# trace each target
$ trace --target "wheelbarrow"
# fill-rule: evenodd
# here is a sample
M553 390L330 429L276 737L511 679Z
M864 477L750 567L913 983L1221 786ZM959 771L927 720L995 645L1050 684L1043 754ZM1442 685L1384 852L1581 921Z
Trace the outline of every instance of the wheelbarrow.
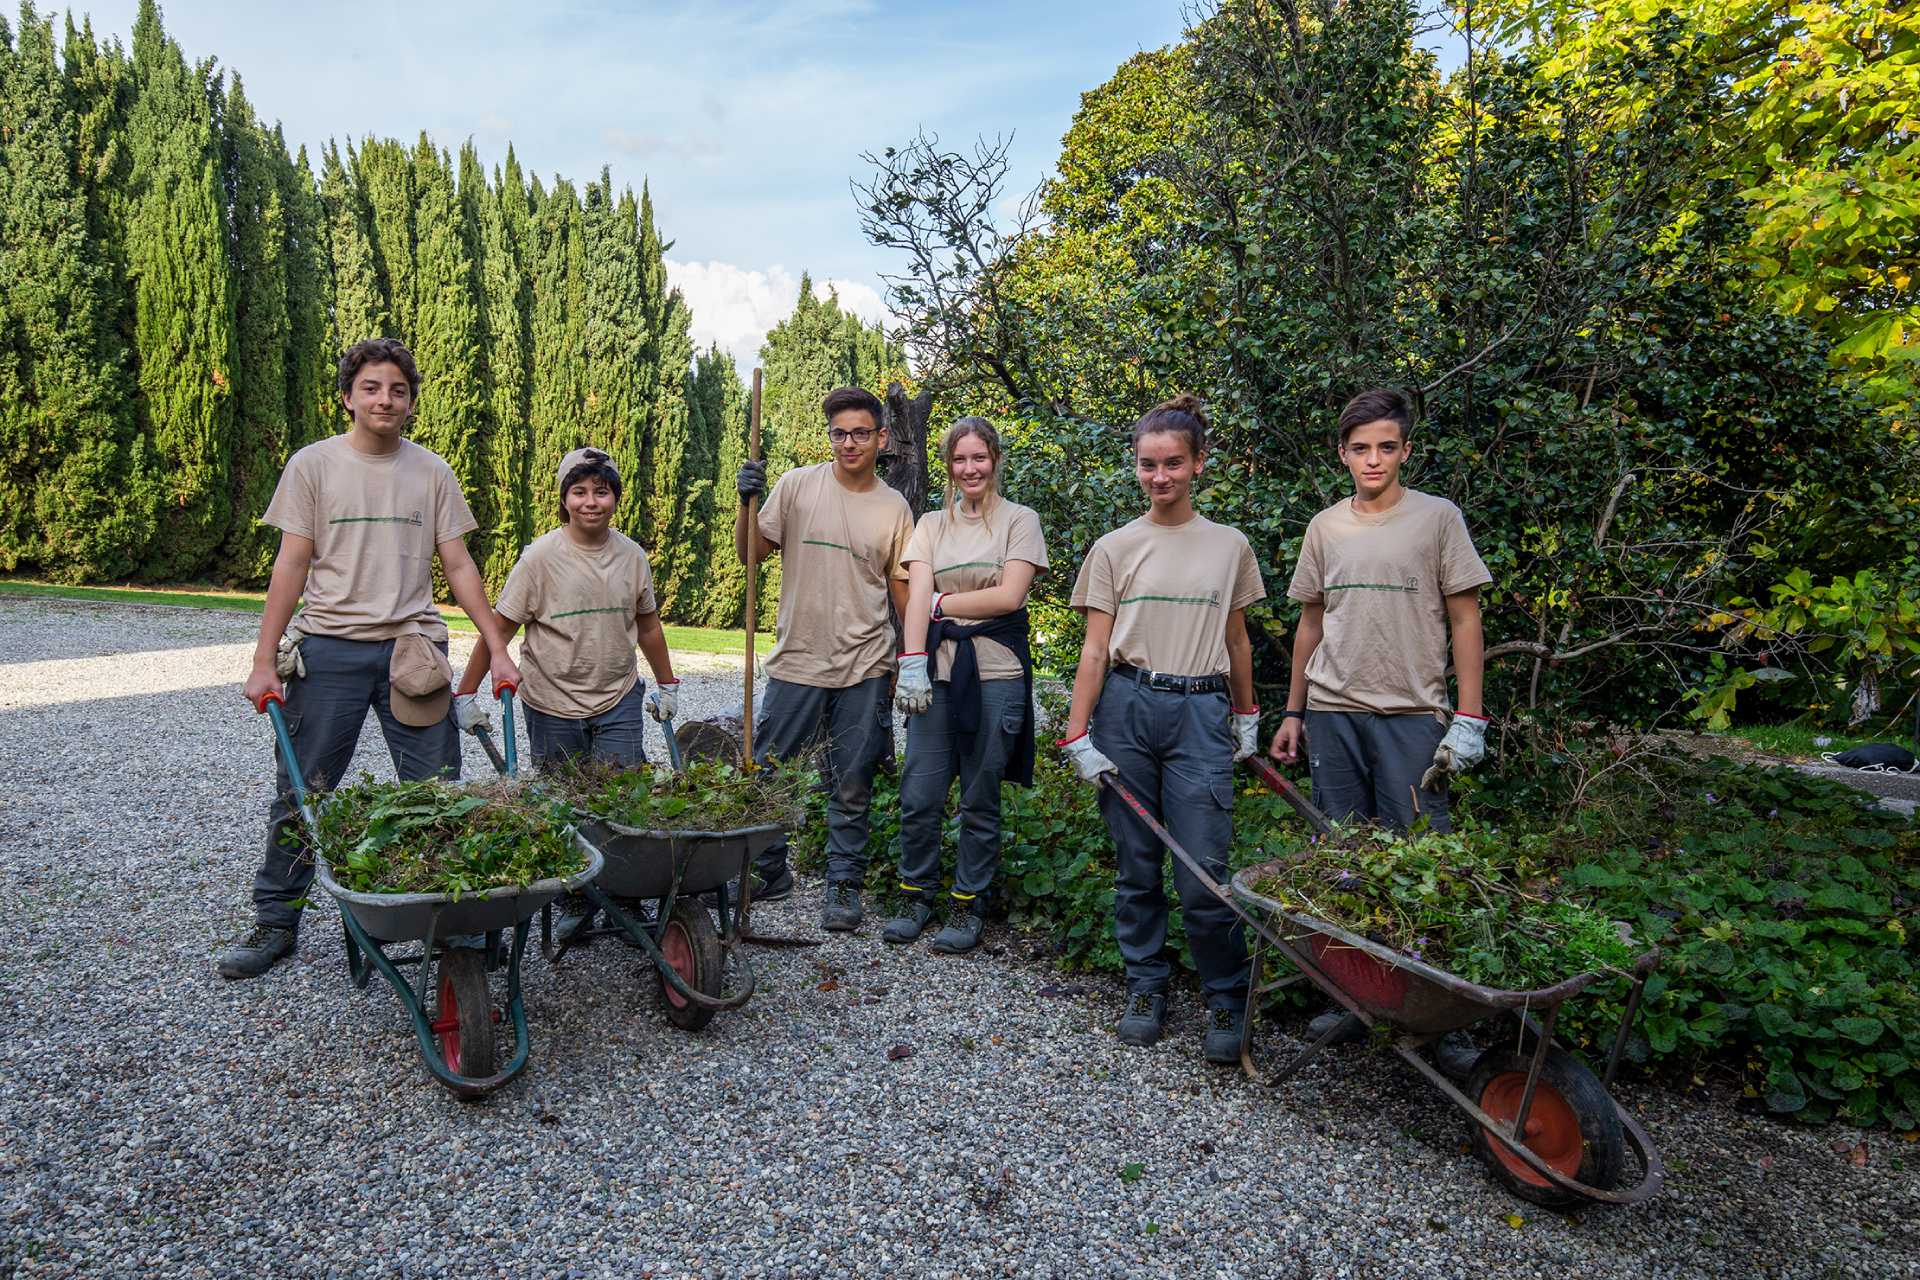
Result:
M339 904L350 981L364 991L376 969L394 990L411 1019L421 1057L431 1076L465 1101L485 1097L515 1078L527 1064L531 1042L521 989L521 966L532 919L564 892L590 881L603 865L600 851L574 833L586 864L573 875L468 894L373 894L347 890L337 882L317 844L314 804L295 756L278 695L268 692L256 707L270 718L313 851L317 879ZM501 966L504 931L512 930L506 957L507 1014L513 1030L513 1050L505 1066L499 1066L489 972ZM514 772L511 684L500 689L506 735L502 773ZM394 954L389 946L419 942L417 952ZM417 978L410 982L401 969L414 968ZM475 937L484 937L484 946L466 945ZM429 990L435 994L429 1015Z
M1255 937L1241 1049L1242 1068L1250 1078L1259 1079L1251 1056L1252 1026L1261 995L1308 980L1346 1013L1264 1083L1277 1087L1353 1027L1380 1028L1393 1051L1468 1116L1471 1149L1503 1187L1527 1201L1558 1209L1584 1201L1616 1205L1639 1204L1654 1195L1664 1182L1664 1166L1641 1124L1608 1094L1659 951L1651 948L1631 966L1631 986L1603 1076L1598 1077L1552 1037L1561 1005L1609 976L1599 972L1583 973L1546 989L1518 993L1483 987L1325 921L1292 911L1254 888L1284 865L1284 858L1244 869L1232 878L1231 894L1209 875L1111 773L1101 779L1207 888L1238 915ZM1463 1091L1422 1054L1444 1036L1510 1012L1521 1026L1515 1045L1487 1050L1474 1062ZM1323 837L1335 834L1331 822L1273 767L1255 756L1248 764L1264 783L1288 801ZM1640 1166L1637 1183L1621 1188L1629 1148ZM1263 982L1262 967L1277 959L1286 971Z
M587 930L578 940L554 941L551 902L540 907L542 954L556 964L570 948L595 936L618 935L644 951L656 971L663 1010L670 1023L687 1031L703 1028L717 1011L739 1008L751 998L757 981L753 967L740 957L738 990L726 991L728 964L741 940L755 940L743 930L753 859L784 837L782 826L770 824L718 831L636 829L576 811L577 828L582 839L599 851L603 862L596 876L577 888L612 924ZM661 722L671 763L677 772L683 765L671 718ZM507 762L482 727L474 730L497 768L505 770ZM744 887L736 910L728 884L737 880ZM637 902L647 902L651 919L634 911Z

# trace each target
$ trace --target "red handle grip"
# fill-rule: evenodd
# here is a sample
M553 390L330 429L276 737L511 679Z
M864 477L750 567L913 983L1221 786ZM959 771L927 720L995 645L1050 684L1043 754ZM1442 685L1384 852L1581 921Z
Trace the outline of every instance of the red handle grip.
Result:
M511 692L517 696L518 685L515 681L495 681L494 690L495 698L500 698L503 694Z
M264 715L268 702L284 704L284 699L279 694L269 690L262 695L255 703L257 713Z

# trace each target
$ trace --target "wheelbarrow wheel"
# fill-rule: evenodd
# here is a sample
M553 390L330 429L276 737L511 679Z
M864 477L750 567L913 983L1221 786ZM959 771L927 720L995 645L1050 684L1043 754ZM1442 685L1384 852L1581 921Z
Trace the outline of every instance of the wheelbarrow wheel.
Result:
M661 934L659 946L665 960L688 987L707 996L718 997L722 988L724 957L718 934L708 909L699 901L683 901L676 905ZM665 1013L669 1021L683 1030L699 1030L710 1021L715 1010L684 998L662 975L658 983Z
M1623 1174L1626 1157L1624 1135L1616 1106L1598 1078L1576 1057L1557 1048L1549 1048L1526 1119L1524 1145L1558 1173L1599 1190L1614 1189ZM1464 1092L1492 1118L1510 1123L1521 1107L1531 1056L1493 1049L1477 1059ZM1511 1193L1546 1207L1562 1207L1579 1202L1581 1198L1554 1185L1490 1135L1478 1122L1469 1121L1470 1139L1475 1154Z
M438 1006L432 1028L438 1040L444 1064L454 1074L470 1077L490 1077L498 1069L492 1007L484 953L476 949L459 947L442 951L438 963Z

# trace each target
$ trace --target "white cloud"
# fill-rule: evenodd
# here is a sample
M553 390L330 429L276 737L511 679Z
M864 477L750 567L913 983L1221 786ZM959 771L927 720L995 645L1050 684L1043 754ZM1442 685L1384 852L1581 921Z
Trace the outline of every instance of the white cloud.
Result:
M743 378L749 377L767 332L791 312L799 293L800 277L778 263L760 271L718 261L681 263L669 259L666 264L670 284L679 288L691 311L691 332L697 347L703 349L713 341L732 354ZM816 296L824 296L829 287L836 292L841 307L870 322L884 321L887 309L874 286L860 281L827 279L814 281Z

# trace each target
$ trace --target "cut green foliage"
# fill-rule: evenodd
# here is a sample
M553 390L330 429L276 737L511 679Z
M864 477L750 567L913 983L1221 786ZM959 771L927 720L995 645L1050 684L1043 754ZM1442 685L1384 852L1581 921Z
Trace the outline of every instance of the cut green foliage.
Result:
M376 783L369 779L336 791L319 807L317 841L338 884L354 892L389 894L434 893L461 895L573 874L586 864L573 839L567 808L523 784L501 781L465 786L439 781Z
M1477 984L1512 990L1536 990L1593 970L1627 971L1637 952L1608 918L1567 897L1550 872L1548 840L1541 835L1514 836L1472 824L1450 834L1426 833L1407 839L1376 830L1358 830L1338 840L1315 839L1290 854L1279 870L1256 887L1289 910L1332 923Z
M645 830L722 831L767 824L788 826L796 824L818 777L809 770L786 766L757 769L749 773L719 761L693 761L682 771L645 766L627 771L589 763L573 765L548 773L547 778L577 808L609 822Z

